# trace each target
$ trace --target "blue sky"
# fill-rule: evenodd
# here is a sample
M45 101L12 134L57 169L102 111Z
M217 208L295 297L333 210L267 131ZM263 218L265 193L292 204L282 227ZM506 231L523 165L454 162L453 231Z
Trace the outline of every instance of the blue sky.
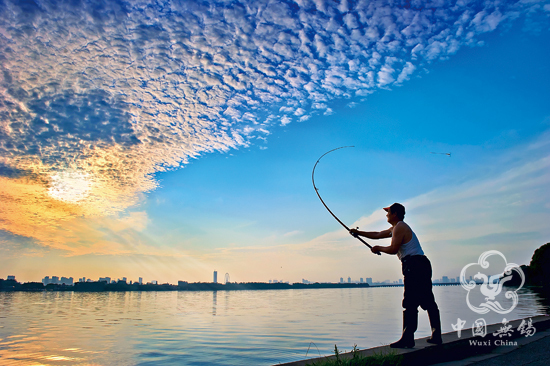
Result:
M38 280L43 275L144 278L162 281L210 281L213 269L238 281L289 280L335 281L344 276L397 280L401 273L396 257L375 257L346 233L321 205L311 185L311 168L320 155L338 146L355 145L323 157L316 170L316 183L325 201L342 220L368 231L388 228L381 208L398 200L408 207L407 221L413 226L434 266L434 276L458 276L461 268L487 250L500 249L512 263L526 264L536 248L548 241L550 202L547 191L550 115L549 2L460 2L422 7L390 6L385 2L303 2L212 2L195 9L193 2L171 2L166 8L129 1L119 10L115 4L99 18L92 3L85 3L57 16L48 2L24 10L7 1L0 25L4 53L1 101L2 129L1 193L6 207L1 218L0 244L4 253L2 267L22 280ZM451 152L451 157L430 152Z

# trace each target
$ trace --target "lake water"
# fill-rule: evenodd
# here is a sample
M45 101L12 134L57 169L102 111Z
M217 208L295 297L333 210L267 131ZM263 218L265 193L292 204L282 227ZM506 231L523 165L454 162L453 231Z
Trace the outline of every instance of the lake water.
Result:
M196 292L105 292L101 293L51 292L29 293L22 292L0 293L0 365L268 365L331 354L335 344L342 350L349 351L355 343L362 349L390 343L398 339L401 333L403 287L387 287L381 288ZM512 313L502 315L491 313L479 316L466 306L466 292L461 286L433 287L441 312L443 332L450 332L458 317L467 321L465 328L471 327L474 320L483 317L488 323L500 323L505 316L509 320L548 313L541 297L527 288L519 291L519 304ZM420 309L417 337L429 336L429 325L426 313Z

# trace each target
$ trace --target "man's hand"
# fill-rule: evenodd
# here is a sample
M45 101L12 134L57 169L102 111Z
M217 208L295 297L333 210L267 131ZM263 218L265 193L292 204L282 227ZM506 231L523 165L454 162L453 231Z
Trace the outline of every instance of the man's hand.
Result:
M356 237L358 237L359 230L357 229L350 229L349 233L353 236Z
M380 254L380 246L375 246L371 248L371 252L375 254Z

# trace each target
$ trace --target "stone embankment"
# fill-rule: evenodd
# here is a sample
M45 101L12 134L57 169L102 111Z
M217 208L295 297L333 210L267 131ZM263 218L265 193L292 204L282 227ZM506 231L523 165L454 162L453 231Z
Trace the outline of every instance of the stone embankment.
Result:
M484 366L508 364L512 357L517 360L512 364L517 365L527 364L532 365L532 360L537 360L544 365L550 364L550 317L545 315L510 321L505 327L502 323L486 325L486 336L474 335L474 329L463 329L459 332L452 332L443 334L443 345L434 345L427 343L427 338L416 339L414 349L391 349L388 345L359 351L360 355L365 357L393 352L402 355L402 365L443 365L447 366L474 365ZM281 364L278 366L304 366L323 359L334 359L335 355L326 357L316 358ZM351 353L340 354L341 359L353 357ZM508 329L512 332L504 332ZM528 335L534 331L533 335ZM526 362L522 363L523 358Z

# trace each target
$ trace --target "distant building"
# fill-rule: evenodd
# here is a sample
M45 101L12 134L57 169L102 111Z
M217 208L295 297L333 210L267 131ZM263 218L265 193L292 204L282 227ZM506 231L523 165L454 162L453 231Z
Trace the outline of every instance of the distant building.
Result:
M341 276L340 281L340 283L344 283L344 280Z
M269 281L270 285L272 282L271 278Z
M305 284L310 284L310 281L306 280L307 279L302 279L302 283Z
M360 281L360 283L364 283L364 280L361 276Z
M66 277L61 277L60 281L60 284L65 285L72 286L74 285L72 276L68 278Z
M189 283L186 281L178 281L178 286L183 287L187 285ZM141 278L140 279L141 281Z
M138 281L140 286L141 285L143 284L143 280L142 277L139 277ZM177 281L180 282L182 281Z
M15 276L13 275L8 275L7 278L7 280L11 280L15 281Z
M213 283L217 283L217 271L214 271L213 274Z
M373 283L372 278L366 278L366 283L368 283L370 285L374 284Z
M398 282L399 284L403 284L403 280L401 279L399 279Z
M66 278L68 277L61 277L61 279L57 276L52 276L51 278L47 276L42 279L42 283L45 285L51 284L72 286L74 285L74 281L72 277Z
M104 282L108 284L112 283L111 282L111 278L110 277L106 277L102 278L100 277L98 281L99 282Z
M348 277L348 278L347 282L350 283L351 283L351 277Z
M456 282L459 283L460 281L460 277L456 277Z
M447 276L443 276L441 282L444 283L448 283L450 282Z

